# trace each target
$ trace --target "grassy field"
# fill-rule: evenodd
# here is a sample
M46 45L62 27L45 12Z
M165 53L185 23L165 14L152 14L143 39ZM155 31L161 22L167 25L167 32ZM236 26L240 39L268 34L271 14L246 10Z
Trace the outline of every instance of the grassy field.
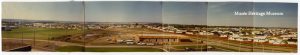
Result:
M85 48L85 51L88 52L162 52L162 50L153 48L124 48L118 47L114 48L110 47L106 48L103 47L99 48ZM64 47L60 47L56 49L57 51L62 52L80 52L81 51L83 47L77 46L66 46Z
M21 28L14 29L11 31L2 31L2 37L5 38L20 38L29 39L33 39L34 36L36 39L47 39L53 37L59 37L65 35L69 35L76 34L84 32L80 30L74 30L62 29L58 29L42 28L33 28L23 27L19 27Z
M175 46L174 48L180 49L191 48L206 48L206 46Z

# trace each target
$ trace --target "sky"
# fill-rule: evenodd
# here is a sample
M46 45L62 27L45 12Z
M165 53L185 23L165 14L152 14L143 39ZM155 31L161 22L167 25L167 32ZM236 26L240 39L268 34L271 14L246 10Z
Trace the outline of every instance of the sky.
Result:
M207 21L206 23L207 17L206 19L207 14L206 16L207 10L207 3L203 2L165 2L167 3L163 3L162 8L163 6L162 11L163 9L162 15L163 23L172 24L180 24L197 25L206 25Z
M293 28L297 27L297 7L298 7L296 3L261 3L243 2L215 2L213 3L208 3L207 24L207 25L212 26L241 26L260 27L288 27ZM284 13L284 15L272 16L253 16L249 15L245 16L235 15L232 13L235 11L247 11L264 12L268 11L275 12L280 12Z
M232 13L235 11L252 11L253 9L253 3L243 2L217 2L213 3L208 3L207 24L207 25L212 26L253 26L253 16L237 16Z
M126 2L112 2L106 1L108 2L85 2L85 13L86 17L85 21L88 22L152 22L172 24L189 24L198 25L221 26L239 26L272 27L297 27L297 3L263 3L241 2L183 2L144 2L140 1L140 2L136 1ZM68 21L84 21L83 14L83 3L79 2L3 2L2 9L2 18L9 19L18 19L41 20L47 20ZM245 16L233 15L233 11L266 11L283 12L285 15L277 16L249 16L251 15Z
M161 23L162 21L162 12L161 3L159 2L87 2L86 5L86 19L87 21L98 22L156 22Z
M82 3L78 2L3 2L2 5L2 18L9 19L20 19L37 20L48 20L65 21L83 21L83 16L82 7L83 9Z
M265 11L278 12L282 12L285 14L281 16L254 16L254 26L265 27L291 27L296 28L297 26L297 17L298 13L297 15L298 9L297 10L298 5L297 7L298 4L294 3L255 3L254 8L255 11Z

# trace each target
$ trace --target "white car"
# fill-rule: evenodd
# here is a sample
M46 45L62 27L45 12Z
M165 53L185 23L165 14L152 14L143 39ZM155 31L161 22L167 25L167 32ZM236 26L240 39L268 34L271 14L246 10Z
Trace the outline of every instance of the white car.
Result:
M146 45L146 43L136 43L139 45Z

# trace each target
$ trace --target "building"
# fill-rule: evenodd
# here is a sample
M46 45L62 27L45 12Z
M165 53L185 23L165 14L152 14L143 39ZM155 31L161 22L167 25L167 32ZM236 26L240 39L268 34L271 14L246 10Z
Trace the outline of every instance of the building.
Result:
M287 44L297 45L297 39L288 39L287 42Z
M252 38L250 37L239 37L235 40L240 41L252 41Z
M166 34L140 34L142 35L138 35L135 39L136 42L143 43L152 43L157 44L172 43L187 42L189 42L190 39L183 37L185 36L180 35Z
M232 35L230 35L228 39L229 40L235 40L239 38L241 36L234 34Z
M267 36L256 36L253 38L253 42L267 42L268 40L267 38L266 40Z
M282 41L284 40L278 39L274 39L276 40L271 39L273 40L269 40L269 43L274 44L286 44Z
M292 39L297 39L297 35L296 34L292 34L290 35L283 35L279 36L281 37L285 40Z

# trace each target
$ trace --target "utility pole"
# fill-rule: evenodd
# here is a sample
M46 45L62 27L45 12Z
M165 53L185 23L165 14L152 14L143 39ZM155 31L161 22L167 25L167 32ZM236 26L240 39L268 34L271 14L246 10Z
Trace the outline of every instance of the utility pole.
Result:
M85 29L85 3L86 2L82 1L83 11L83 21L84 19L83 24L83 37L82 35L83 39L83 46L81 51L84 52L85 52L85 43L86 45L85 40L85 34L86 36Z

